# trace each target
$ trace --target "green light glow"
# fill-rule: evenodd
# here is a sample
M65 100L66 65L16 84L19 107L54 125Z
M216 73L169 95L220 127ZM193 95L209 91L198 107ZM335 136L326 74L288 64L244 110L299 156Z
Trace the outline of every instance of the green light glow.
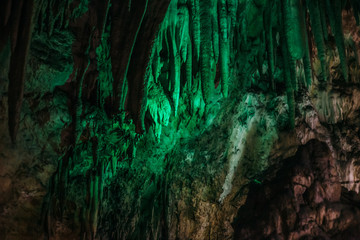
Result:
M139 66L141 73L140 82L134 77L131 59L137 59L140 44L149 39L139 39L143 31L148 31L146 23L153 16L150 9L154 5L149 0L139 15L139 24L134 24L132 36L124 49L130 49L123 59L111 53L122 53L121 48L114 50L112 34L117 36L112 12L105 20L104 28L87 22L83 30L91 32L87 40L75 42L87 50L80 56L71 56L70 43L75 41L67 31L63 37L69 43L49 41L46 45L56 45L57 52L63 51L67 58L54 66L62 68L61 73L40 66L37 84L52 83L48 88L52 91L58 86L69 84L68 88L70 116L66 117L66 124L74 135L68 146L53 180L55 187L52 193L61 205L66 191L67 197L75 202L86 202L83 212L88 222L87 231L95 232L104 189L121 185L124 193L131 194L131 187L141 189L137 192L142 214L152 214L146 207L154 203L161 197L157 190L168 168L176 160L168 159L175 147L196 137L210 135L209 129L216 131L224 125L230 129L222 139L229 145L220 145L227 151L224 155L228 165L221 193L216 196L216 201L224 202L232 190L233 181L238 173L245 174L242 170L243 164L260 172L268 166L268 159L272 145L277 140L277 131L294 129L296 125L296 97L318 85L325 85L330 77L326 55L332 38L337 48L344 80L348 79L347 61L341 23L341 6L334 0L319 1L277 0L172 0L163 21L158 27L149 56L144 66ZM98 1L81 0L71 15L72 21L92 12L91 4ZM42 52L43 42L41 33L33 39L33 53L42 53L38 60L46 62L46 55ZM190 163L203 161L203 165L212 160L193 152L184 154ZM125 12L136 13L135 1L127 1ZM130 111L125 105L130 102L142 111L137 115ZM70 56L80 61L74 70L68 62ZM127 89L134 81L141 86L129 94ZM252 175L246 179L258 184L263 184ZM140 126L146 132L140 135L134 130ZM127 185L127 178L136 179L132 186ZM230 119L220 115L225 113L231 116L235 111L236 116ZM115 76L122 66L125 70L119 76ZM103 32L99 38L94 37L98 30ZM141 238L141 233L133 231L134 236ZM82 95L82 90L89 90L88 96ZM52 31L53 36L60 38L57 31ZM230 113L224 106L233 108ZM218 122L220 118L226 122ZM119 62L117 67L115 57Z

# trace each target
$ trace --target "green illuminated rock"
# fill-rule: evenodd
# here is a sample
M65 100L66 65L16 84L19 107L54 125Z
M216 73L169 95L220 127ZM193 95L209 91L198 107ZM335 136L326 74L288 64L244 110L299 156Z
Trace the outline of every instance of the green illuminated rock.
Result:
M248 191L262 189L256 200L268 199L275 205L268 220L262 215L250 218L262 227L248 229L260 232L263 238L296 239L303 235L299 210L317 206L320 215L322 206L332 207L329 196L324 197L326 185L310 179L315 185L272 182L279 169L286 170L283 164L290 162L298 147L314 139L327 144L334 155L343 162L341 166L328 166L343 173L344 187L359 190L357 180L349 183L359 175L358 161L359 89L358 29L360 8L358 1L314 0L73 0L66 1L56 0L7 0L0 3L0 203L0 239L65 239L185 239L244 239L248 232L240 232L247 218L241 206L253 206L245 199L255 199ZM348 228L350 220L341 222L342 230L331 228L329 221L304 220L304 225L316 235L320 229L328 239ZM267 193L277 192L282 186L293 202L277 201L286 205L286 212ZM286 173L284 178L301 177L302 169L292 168L296 173ZM339 180L335 181L334 193L339 202ZM307 166L307 156L299 159ZM11 140L17 138L17 145L10 145ZM339 174L331 171L331 179ZM324 146L314 141L314 146Z

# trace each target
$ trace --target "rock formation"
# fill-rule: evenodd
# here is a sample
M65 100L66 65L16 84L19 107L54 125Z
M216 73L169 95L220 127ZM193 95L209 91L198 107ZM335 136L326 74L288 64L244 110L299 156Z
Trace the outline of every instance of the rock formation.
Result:
M358 239L360 219L360 111L360 51L360 4L354 0L66 0L5 0L0 3L0 239L231 239Z

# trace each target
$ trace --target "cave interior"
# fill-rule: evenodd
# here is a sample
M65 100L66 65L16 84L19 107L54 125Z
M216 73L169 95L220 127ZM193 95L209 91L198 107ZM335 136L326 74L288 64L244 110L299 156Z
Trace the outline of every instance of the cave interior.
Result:
M360 239L360 2L356 0L0 0L0 240L64 239L99 240L156 240L325 239Z

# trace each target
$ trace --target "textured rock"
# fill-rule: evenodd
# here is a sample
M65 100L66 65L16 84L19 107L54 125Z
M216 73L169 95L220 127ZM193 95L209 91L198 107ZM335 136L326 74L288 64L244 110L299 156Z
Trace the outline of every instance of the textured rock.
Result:
M331 171L331 165L324 163L324 160L332 162L331 153L325 143L313 140L301 147L295 157L286 161L283 167L274 179L268 182L264 182L262 186L252 186L245 204L240 208L233 226L235 231L235 239L261 239L271 237L290 239L303 239L306 235L309 239L318 237L326 239L330 239L349 228L358 224L359 214L359 210L354 203L340 201L341 190L338 186L339 176L335 175L334 184L328 184L327 174ZM289 188L289 184L299 184L293 179L301 179L301 170L305 165L316 180L307 186L302 185L307 191L296 192ZM270 188L270 194L264 195L267 199L263 200L257 195L262 192L264 188ZM263 219L268 219L264 221L271 226L263 226ZM302 193L305 203L298 197ZM261 229L273 229L264 233ZM349 209L357 209L353 212L349 212ZM313 166L324 166L320 169ZM258 229L259 224L262 228ZM340 228L339 224L343 224ZM324 191L325 186L327 191ZM333 194L326 194L330 192Z
M360 5L354 0L341 7L339 1L316 1L154 0L107 0L39 1L9 0L0 2L0 239L236 239L355 239L359 234L360 141L359 136L359 29L356 24L359 16ZM9 142L17 137L17 146ZM9 122L11 138L7 135Z

